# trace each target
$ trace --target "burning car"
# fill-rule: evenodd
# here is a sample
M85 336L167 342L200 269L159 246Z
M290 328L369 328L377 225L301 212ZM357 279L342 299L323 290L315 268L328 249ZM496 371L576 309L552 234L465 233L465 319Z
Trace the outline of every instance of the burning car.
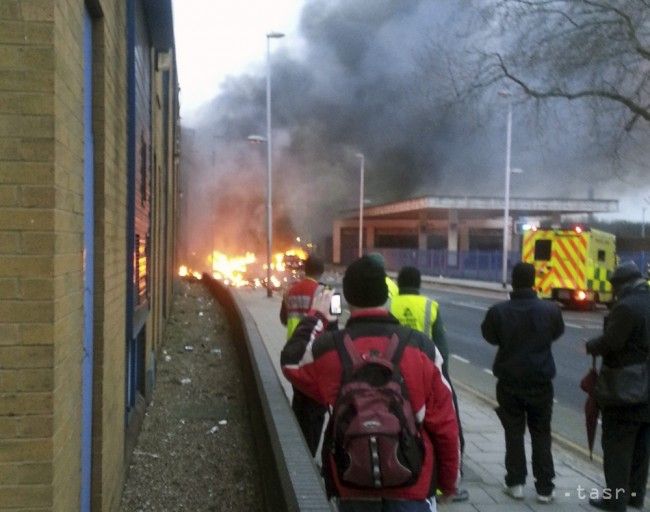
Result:
M257 288L267 288L267 264L265 260L261 260L252 252L236 255L230 255L214 250L206 259L207 266L211 268L211 276L228 286L240 288L244 287ZM270 266L271 290L279 291L302 277L307 253L300 248L293 248L286 251L274 254ZM182 265L179 270L179 275L183 277L190 276L200 279L201 274L190 269L186 265Z
M302 271L304 267L304 260L299 256L295 254L285 254L283 257L283 262L286 271L296 271L294 272Z

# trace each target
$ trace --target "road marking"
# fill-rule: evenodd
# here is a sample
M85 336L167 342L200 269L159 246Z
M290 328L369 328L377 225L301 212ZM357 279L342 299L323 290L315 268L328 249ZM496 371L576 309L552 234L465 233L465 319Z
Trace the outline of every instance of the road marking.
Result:
M585 328L581 325L571 323L567 322L565 322L565 326L577 329L582 329Z
M470 363L470 361L469 360L458 355L453 353L452 352L451 357L461 362L466 363Z
M488 368L484 368L483 371L484 372L488 374L493 376L493 374L492 370Z
M565 326L578 329L582 329L599 330L603 327L599 324L589 323L581 324L577 324L569 322L565 322Z
M488 307L486 306L481 306L476 304L458 301L452 301L451 304L457 306L464 307L477 310L486 311L487 311Z

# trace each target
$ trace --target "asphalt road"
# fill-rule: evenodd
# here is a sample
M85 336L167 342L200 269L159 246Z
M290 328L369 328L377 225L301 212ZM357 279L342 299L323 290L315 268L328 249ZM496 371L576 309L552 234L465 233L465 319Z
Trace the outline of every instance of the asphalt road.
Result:
M495 395L495 381L491 371L496 348L482 339L480 325L489 306L505 298L505 293L435 287L431 286L421 291L439 301L440 313L444 323L451 354L450 373L454 381L492 400ZM600 333L606 309L598 309L592 312L563 311L565 334L554 343L553 350L557 371L554 381L555 397L553 431L571 443L586 449L586 443L583 410L586 395L579 387L579 382L591 365L591 357L586 355L584 348L585 340ZM601 449L597 446L595 453L599 454Z
M480 325L489 306L508 297L506 292L477 289L459 286L424 283L421 292L437 300L440 306L440 314L444 323L450 350L450 375L454 383L482 397L488 402L496 405L495 394L496 381L491 370L496 348L485 341L481 336ZM587 355L584 348L586 340L600 333L607 308L599 306L595 311L578 311L562 310L566 333L553 344L553 351L557 372L554 382L555 395L552 428L557 440L585 455L588 451L585 429L584 406L587 396L579 387L579 382L591 366L591 357ZM342 274L327 274L325 281L340 290ZM600 429L598 429L594 452L596 457L602 456L600 445ZM350 313L345 306L340 322L343 326ZM460 409L462 419L462 403Z

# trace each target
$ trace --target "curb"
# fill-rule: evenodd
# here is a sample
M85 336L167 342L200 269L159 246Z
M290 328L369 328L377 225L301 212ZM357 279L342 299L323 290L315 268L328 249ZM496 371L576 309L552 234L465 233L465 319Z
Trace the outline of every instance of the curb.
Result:
M263 509L271 511L282 510L293 512L305 510L316 512L334 512L334 506L328 499L320 473L303 439L278 375L256 323L238 295L230 288L204 274L203 283L225 310L240 357L239 363L249 376L245 383L250 404L250 415L253 426L260 467L263 475Z

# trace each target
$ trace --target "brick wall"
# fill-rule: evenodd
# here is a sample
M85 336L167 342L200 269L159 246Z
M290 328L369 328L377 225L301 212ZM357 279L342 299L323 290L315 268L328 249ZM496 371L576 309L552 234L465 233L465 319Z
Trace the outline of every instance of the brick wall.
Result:
M54 401L55 315L55 222L53 213L55 202L54 140L54 61L53 57L54 11L51 1L4 1L0 2L0 509L40 508L47 509L53 504Z
M126 283L125 279L126 251L126 85L126 2L102 1L104 15L100 26L95 32L100 55L95 59L95 119L96 145L95 150L96 172L96 261L95 285L96 289L95 318L95 360L93 443L93 510L116 510L119 504L124 476L124 369Z
M72 0L54 2L54 191L55 203L53 211L54 227L53 295L54 303L52 323L54 328L53 452L52 456L53 472L53 510L79 510L81 414L81 359L83 352L83 213L84 152L83 101L83 27L82 22L83 4Z
M95 263L92 507L94 511L117 511L125 475L125 361L127 160L126 1L103 0L0 0L0 510L79 511L81 414L81 366L83 351L83 196L84 169L82 19L86 3L93 14L93 110L95 190ZM161 220L170 218L176 194L175 169L173 165L156 178L158 192L166 180L170 188L167 201L156 197L156 210L152 214L158 226L155 252L164 249L162 240L167 240L166 256L156 253L157 269L152 300L156 313L148 320L156 347L163 332L165 312L169 304L173 224ZM172 134L176 116L174 71L168 130ZM158 162L174 162L172 142L167 155L154 147ZM158 134L166 129L158 123Z
M125 323L126 291L125 270L126 260L126 171L127 167L126 112L126 2L101 1L103 16L95 22L94 88L95 174L95 254L95 335L93 407L93 462L92 489L93 511L113 511L118 509L124 477L124 441Z

